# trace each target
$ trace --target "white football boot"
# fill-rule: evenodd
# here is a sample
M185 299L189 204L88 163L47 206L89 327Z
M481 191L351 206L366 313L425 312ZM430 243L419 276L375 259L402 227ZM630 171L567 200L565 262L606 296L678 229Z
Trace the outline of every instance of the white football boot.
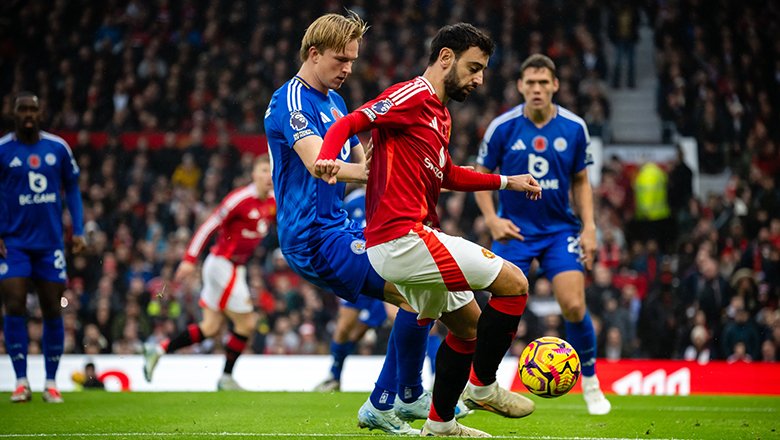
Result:
M586 403L588 411L591 415L607 415L611 410L611 403L606 398L600 388L598 379L595 375L590 377L582 376L582 381L583 397Z
M376 409L368 399L360 408L358 414L358 428L367 428L370 430L380 430L388 434L395 435L411 435L420 436L420 431L411 427L408 423L400 419L396 414L394 409L384 410L384 411Z

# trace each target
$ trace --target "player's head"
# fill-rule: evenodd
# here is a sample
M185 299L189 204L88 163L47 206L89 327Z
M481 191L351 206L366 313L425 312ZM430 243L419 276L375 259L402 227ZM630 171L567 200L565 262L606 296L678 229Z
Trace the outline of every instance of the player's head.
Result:
M485 33L468 23L458 23L453 25L448 25L441 28L431 42L431 50L429 58L429 67L437 64L446 71L444 82L445 92L448 97L458 101L463 101L473 89L482 84L483 80L483 73L494 50L495 45L491 38Z
M540 110L552 105L552 96L558 91L559 83L556 74L556 68L554 62L547 56L540 54L533 54L526 59L521 65L520 72L520 77L517 84L519 92L523 95L527 107L531 110Z
M38 97L34 94L30 92L21 92L16 97L14 101L14 120L17 133L24 136L36 134L40 130L41 113L39 101Z
M304 64L310 63L317 80L323 85L331 89L339 89L351 72L353 63L358 57L359 45L369 25L354 12L349 10L346 16L332 13L319 17L307 28L301 43L300 58Z
M260 195L263 196L267 195L272 188L272 176L270 158L269 154L261 154L255 158L252 171L252 180L256 186Z

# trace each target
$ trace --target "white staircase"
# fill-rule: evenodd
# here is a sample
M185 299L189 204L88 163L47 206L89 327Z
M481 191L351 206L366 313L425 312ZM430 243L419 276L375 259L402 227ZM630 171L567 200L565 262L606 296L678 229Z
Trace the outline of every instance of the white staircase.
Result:
M661 142L661 122L656 109L656 94L658 83L655 62L655 54L652 28L642 24L640 31L640 40L635 49L635 58L636 88L631 89L627 88L627 66L622 66L622 87L618 89L610 88L612 143L649 143L656 144ZM612 69L614 65L614 50L610 43L608 53L610 59L609 84L612 84Z

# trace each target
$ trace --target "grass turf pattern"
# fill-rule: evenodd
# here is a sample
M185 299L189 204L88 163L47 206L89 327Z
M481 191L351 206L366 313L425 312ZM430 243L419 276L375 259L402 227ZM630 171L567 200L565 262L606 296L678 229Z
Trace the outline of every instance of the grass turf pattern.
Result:
M356 413L368 393L292 393L288 392L180 393L167 392L153 393L80 392L64 393L65 404L45 404L37 391L31 403L10 404L10 393L0 393L0 438L169 439L261 438L266 439L314 438L357 439L398 438L356 428ZM780 439L780 398L745 396L608 396L614 408L608 416L588 416L580 394L550 400L533 397L537 405L535 413L525 419L507 419L484 412L475 413L462 420L466 425L486 431L499 438L536 439L766 439ZM419 429L422 420L412 424Z

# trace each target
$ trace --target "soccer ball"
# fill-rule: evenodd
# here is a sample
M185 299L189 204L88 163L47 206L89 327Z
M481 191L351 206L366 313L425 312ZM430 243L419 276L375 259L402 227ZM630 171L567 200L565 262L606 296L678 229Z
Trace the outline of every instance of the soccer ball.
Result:
M519 367L520 379L530 392L541 397L552 398L564 395L574 387L581 373L580 361L577 353L569 343L557 337L545 336L532 341L524 350L520 358Z

